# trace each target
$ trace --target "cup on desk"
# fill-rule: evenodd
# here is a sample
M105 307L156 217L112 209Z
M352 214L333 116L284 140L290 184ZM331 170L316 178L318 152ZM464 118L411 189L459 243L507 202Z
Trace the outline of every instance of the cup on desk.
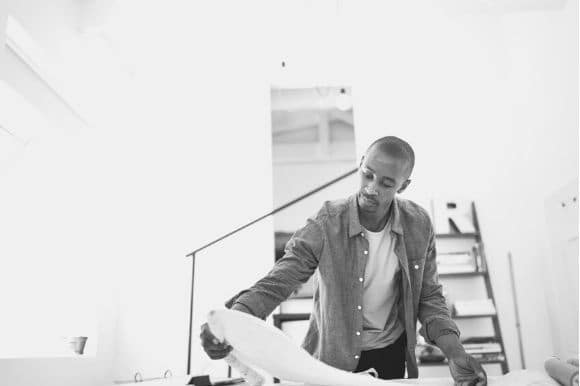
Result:
M76 354L81 355L83 354L86 343L88 337L82 336L77 336L75 337L70 337L68 340L69 347L73 350Z

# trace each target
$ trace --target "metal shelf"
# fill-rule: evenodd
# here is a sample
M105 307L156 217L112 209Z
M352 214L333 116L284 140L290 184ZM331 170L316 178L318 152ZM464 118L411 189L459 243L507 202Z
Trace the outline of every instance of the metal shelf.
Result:
M281 313L277 314L273 314L274 324L276 327L281 329L281 326L283 322L294 321L302 321L309 320L310 317L310 313Z
M483 276L487 274L489 272L485 271L475 271L471 272L466 272L446 273L439 273L439 277L442 278L457 278L466 277Z
M476 233L452 233L436 234L435 237L439 239L473 239L473 238L477 239L481 236L480 235L477 231Z
M446 359L445 361L439 362L426 362L424 363L419 361L418 360L417 365L421 367L427 367L444 366L448 366L448 363ZM500 359L490 360L480 360L476 358L475 359L481 364L507 364L506 360L505 359L501 360Z
M452 318L455 319L469 319L480 318L491 317L495 317L498 315L496 314L478 314L474 315L452 315Z

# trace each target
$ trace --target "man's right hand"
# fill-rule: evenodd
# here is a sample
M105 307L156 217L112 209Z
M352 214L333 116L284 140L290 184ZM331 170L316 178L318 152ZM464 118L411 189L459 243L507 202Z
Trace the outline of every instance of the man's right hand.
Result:
M201 344L208 356L213 360L221 359L225 357L230 353L233 348L226 342L221 343L213 334L210 329L207 323L204 323L201 327L201 331L200 336L201 340Z

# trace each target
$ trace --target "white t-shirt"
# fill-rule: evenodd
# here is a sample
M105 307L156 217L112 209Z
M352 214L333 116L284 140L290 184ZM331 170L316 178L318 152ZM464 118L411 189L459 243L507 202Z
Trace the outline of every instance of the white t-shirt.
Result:
M398 259L394 251L394 240L391 234L391 221L389 221L381 232L372 232L363 228L369 244L369 252L364 277L362 350L368 350L382 348L391 344L400 336L404 329L398 318L398 304L400 288L395 278L400 269Z

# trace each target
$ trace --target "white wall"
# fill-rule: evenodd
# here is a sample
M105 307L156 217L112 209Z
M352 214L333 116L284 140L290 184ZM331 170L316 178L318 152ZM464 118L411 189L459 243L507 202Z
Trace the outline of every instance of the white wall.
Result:
M554 354L559 358L577 356L578 348L578 299L579 295L578 286L578 257L579 253L578 232L578 181L576 178L568 185L548 198L546 202L546 216L549 244L551 252L551 262L544 273L551 278L550 285L546 289L546 295L552 299L547 305L554 346Z
M176 30L168 31L169 36L158 36L158 30L146 30L144 38L152 42L161 39L155 50L148 49L138 54L149 58L135 76L129 93L98 65L111 66L103 58L96 64L90 80L93 84L85 91L99 93L98 97L83 95L94 104L90 109L93 126L68 140L44 145L31 157L27 152L23 159L27 166L9 170L11 181L24 177L31 182L14 186L7 197L16 199L19 207L26 207L26 202L17 196L28 187L40 187L52 179L56 182L50 191L39 189L27 193L41 211L30 216L41 223L32 234L22 235L23 228L6 227L30 245L41 238L46 240L68 228L62 224L72 215L82 241L74 242L87 247L84 251L67 251L67 259L86 259L88 274L86 281L96 283L100 322L99 346L96 359L70 360L41 359L31 360L0 360L2 379L12 385L37 382L65 384L104 384L116 380L131 380L137 370L144 378L160 376L168 368L176 375L183 374L186 368L191 264L185 254L218 236L272 208L269 106L270 84L262 78L251 57L241 58L242 51L228 50L214 57L219 63L197 60L197 53L182 60L169 63L164 58L182 50L170 41L171 34L180 34L208 56L221 39L225 45L230 36L219 26L213 26L201 9L190 9L199 19L195 24L187 14L175 15L176 9L164 8L170 20L176 20ZM225 300L263 275L272 263L273 237L272 222L266 220L252 230L198 255L193 334L192 372L218 371L219 375L225 375L225 368L210 361L199 346L199 326L210 308L222 307ZM4 55L3 60L12 66L1 75L49 116L72 114L58 104L58 99L21 63ZM36 3L31 2L4 9L15 14L35 38L54 27L49 16L53 13L67 31L80 29L74 16L64 22L56 14L82 14L73 1L56 4L46 10L44 22L35 23ZM50 52L63 36L56 33L35 40ZM71 170L82 180L73 184L66 182ZM111 100L123 102L121 111L110 106ZM71 206L71 184L79 195ZM61 194L57 207L51 206L50 199ZM54 222L60 208L67 216ZM60 247L64 241L59 236L52 248ZM204 37L210 30L215 40L209 42ZM85 50L90 56L104 52ZM232 62L236 62L236 71L230 71ZM60 153L58 157L50 157L51 151ZM252 107L240 102L252 100ZM159 16L154 6L148 10ZM146 13L141 21L153 16ZM162 62L163 74L157 73ZM20 212L13 210L15 220Z
M274 164L273 175L275 206L280 206L321 185L355 168L357 164L353 159L352 161L332 162L315 162ZM305 225L307 218L315 215L320 209L324 201L344 198L354 193L357 189L358 175L355 174L325 189L278 213L274 217L274 223L276 231L293 232Z
M135 144L132 135L124 138L115 159L120 160L124 152L133 158L125 163L117 177L124 208L120 219L123 235L118 244L124 248L118 269L124 274L120 284L120 307L117 357L114 378L118 380L131 379L133 372L140 371L144 377L159 376L168 368L176 375L185 373L187 349L187 327L189 312L189 283L191 264L185 254L270 210L272 206L271 173L267 104L269 90L266 85L255 87L254 79L244 80L228 79L227 84L237 84L236 91L224 92L224 72L217 70L203 79L187 80L188 99L169 107L156 98L147 108L164 109L160 115L148 115L147 120L153 119L155 124L136 126L152 128L139 133L139 145ZM197 255L194 307L192 373L215 371L199 345L199 328L211 308L221 307L228 298L251 284L266 272L272 261L273 231L271 221L265 221L250 230ZM247 111L235 101L250 97L256 107ZM221 372L216 374L225 376L225 368L221 365Z
M86 222L86 218L94 219L94 209L84 201L89 189L95 187L90 179L91 171L86 169L89 156L82 151L92 149L78 140L86 126L38 76L12 52L5 48L4 43L0 49L0 77L47 117L49 132L39 134L39 138L17 154L9 169L2 168L0 201L3 215L0 223L5 239L2 245L2 272L11 276L2 283L15 283L15 287L2 291L6 296L4 304L14 304L13 299L21 302L15 315L30 315L20 321L19 329L28 326L33 330L42 330L58 311L50 305L64 306L62 301L54 302L53 297L70 286L62 295L87 300L86 304L79 307L80 314L93 316L88 325L93 325L87 346L88 358L54 358L0 359L0 379L3 384L16 385L42 382L47 385L78 385L80 381L88 385L100 385L109 382L112 368L115 305L111 287L99 287L99 282L107 282L108 262L96 253L99 248L89 234L97 229ZM4 42L7 14L13 15L49 53L56 49L55 44L74 35L78 8L73 1L59 1L50 3L29 1L5 1L0 4L0 41ZM67 276L66 272L78 272L85 268L85 277ZM24 336L25 331L12 330L14 334ZM38 303L45 298L46 304Z
M273 167L272 171L273 175L272 185L274 206L279 207L320 186L350 171L357 166L354 141L343 140L329 143L327 150L328 154L320 156L320 147L317 143L299 144L274 144L272 149ZM357 189L358 175L352 175L277 213L274 217L274 227L276 231L293 232L305 225L306 219L316 214L320 209L324 201L344 198L354 193Z

